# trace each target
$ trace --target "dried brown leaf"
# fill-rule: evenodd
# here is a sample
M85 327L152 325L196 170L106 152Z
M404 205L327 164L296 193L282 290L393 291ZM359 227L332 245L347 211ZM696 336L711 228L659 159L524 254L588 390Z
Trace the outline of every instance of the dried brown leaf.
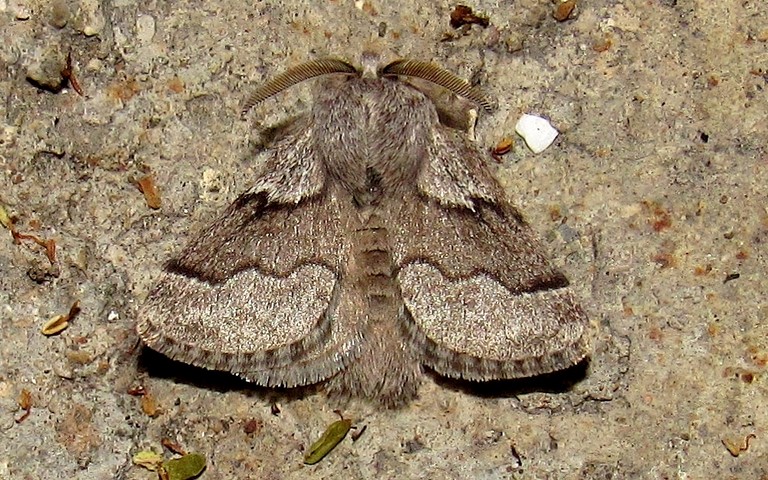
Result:
M84 96L83 91L73 71L72 66L72 62L71 51L67 56L66 66L61 72L61 76L65 79L80 96Z
M496 146L491 149L491 155L497 162L501 162L501 156L509 153L514 145L514 140L510 137L503 137Z
M146 203L152 209L159 209L161 206L161 198L154 182L153 176L151 174L143 177L136 182L140 190L144 195Z
M143 412L150 417L154 418L158 416L162 411L157 403L156 399L154 397L151 393L147 392L141 398L140 404Z
M18 404L19 406L24 412L20 417L15 419L15 423L21 423L30 415L33 402L32 403L32 399L31 392L25 388L19 393Z
M751 439L756 438L756 434L751 433L742 439L726 438L721 440L723 444L729 452L733 457L738 457L742 453L749 449Z
M186 451L179 443L165 437L161 439L161 445L170 451L179 455L186 455Z
M577 0L566 0L561 2L556 6L552 16L559 22L562 22L570 18L576 6Z
M454 28L459 28L465 25L477 24L486 27L490 24L488 18L476 15L473 11L472 8L464 5L456 5L450 16L450 25Z

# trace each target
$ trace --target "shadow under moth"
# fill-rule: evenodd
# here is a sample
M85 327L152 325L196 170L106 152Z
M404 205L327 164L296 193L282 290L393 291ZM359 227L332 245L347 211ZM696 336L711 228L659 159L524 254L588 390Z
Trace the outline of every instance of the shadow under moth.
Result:
M210 369L229 371L265 387L292 387L323 383L328 392L346 397L364 397L392 408L415 398L425 366L442 376L478 381L527 377L570 367L588 355L588 321L563 274L548 261L532 231L489 172L487 156L463 130L442 123L437 108L426 92L408 80L435 85L488 108L485 97L463 80L431 64L407 60L396 61L376 70L374 56L364 56L364 69L336 60L316 60L289 70L255 91L244 110L301 81L320 76L311 111L295 119L267 150L261 173L246 192L170 261L139 313L137 332L146 345L174 359Z

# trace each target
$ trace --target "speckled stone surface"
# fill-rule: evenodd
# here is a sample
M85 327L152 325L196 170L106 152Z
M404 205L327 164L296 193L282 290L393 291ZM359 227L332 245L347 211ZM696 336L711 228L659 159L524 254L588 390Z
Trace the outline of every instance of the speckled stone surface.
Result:
M573 19L555 22L552 3L539 0L468 3L491 24L457 30L448 25L453 3L404 1L242 2L237 1L141 2L130 0L0 1L0 202L15 220L18 231L56 242L56 265L50 265L43 248L28 240L16 245L6 228L0 237L0 479L153 479L158 475L133 465L130 458L141 449L161 452L164 437L209 459L204 479L362 478L527 479L768 479L768 302L768 201L768 8L761 2L665 0L579 2ZM367 431L355 442L348 438L316 467L301 464L304 451L336 417L334 404L320 394L271 392L223 375L177 364L137 347L134 316L166 259L247 187L258 165L259 132L306 109L311 102L310 85L299 86L258 106L247 119L240 119L239 106L254 85L301 61L332 55L356 62L364 48L376 48L389 55L432 61L480 85L499 103L496 112L479 118L477 140L490 148L511 135L521 113L546 116L562 134L540 155L529 153L520 139L496 167L497 175L578 290L594 322L594 352L590 364L540 379L475 386L428 377L418 400L400 411L382 411L363 403L347 405L342 413ZM39 329L53 315L65 313L76 299L83 310L59 336L44 337ZM160 192L162 208L150 209L135 182L151 172ZM82 97L69 84L55 94L56 72L65 67L68 52ZM32 397L28 417L18 404L24 390ZM152 399L127 393L141 384Z

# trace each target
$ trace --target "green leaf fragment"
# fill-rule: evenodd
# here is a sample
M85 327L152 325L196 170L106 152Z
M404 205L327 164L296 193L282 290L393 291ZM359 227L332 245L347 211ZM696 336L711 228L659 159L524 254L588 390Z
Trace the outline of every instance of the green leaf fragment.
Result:
M6 228L11 229L13 222L10 217L3 205L0 204L0 224Z
M206 461L203 455L195 453L190 453L176 459L169 460L163 463L163 467L167 474L169 480L189 480L195 478L201 474L206 465Z
M147 469L152 471L156 471L163 461L163 457L161 455L151 451L140 451L133 456L132 460L135 465L140 466Z
M310 465L316 464L321 460L344 439L351 427L352 421L343 419L335 422L330 425L319 439L311 445L304 458L304 463Z

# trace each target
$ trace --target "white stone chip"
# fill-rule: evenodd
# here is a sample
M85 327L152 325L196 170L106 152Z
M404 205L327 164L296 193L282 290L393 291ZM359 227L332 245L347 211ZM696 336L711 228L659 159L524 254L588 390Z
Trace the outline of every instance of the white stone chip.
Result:
M553 143L559 132L544 118L528 114L524 114L518 121L516 125L515 130L524 140L531 151L537 154L543 151Z

